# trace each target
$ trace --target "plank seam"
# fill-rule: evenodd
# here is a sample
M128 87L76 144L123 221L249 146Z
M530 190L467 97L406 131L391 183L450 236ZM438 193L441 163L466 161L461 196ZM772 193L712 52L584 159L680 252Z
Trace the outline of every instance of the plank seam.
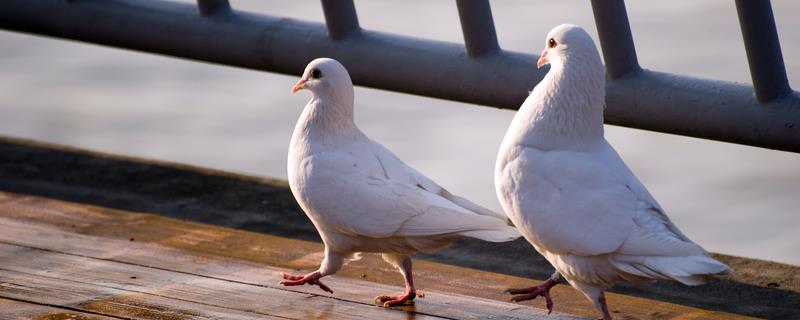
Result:
M253 310L244 310L213 304L197 301L195 301L162 295L150 292L133 290L124 288L100 284L94 283L71 279L66 279L33 273L22 271L6 269L0 266L0 270L24 274L36 277L48 279L53 279L61 281L71 282L118 290L133 293L143 294L167 299L181 301L224 309L242 312L253 313L253 314L270 316L278 318L293 320L302 320L299 318L294 318L266 313ZM5 298L9 297L3 296L0 293L0 297ZM80 311L84 311L81 308Z
M36 250L85 258L90 259L117 263L165 271L211 279L233 283L253 286L309 295L322 298L331 299L344 302L371 307L375 307L375 305L343 298L291 290L284 287L277 287L261 284L222 278L195 273L129 262L105 258L101 258L80 254L59 251L45 248L41 248L18 243L0 240L0 243L10 245ZM385 310L390 310L398 312L418 314L448 320L459 320L459 319L431 313L416 311L409 311L392 308L385 308ZM150 293L107 286L103 286L106 287L131 292L147 294L160 297L212 306L221 307L214 305L176 298L168 297ZM73 280L56 278L17 271L4 269L0 266L0 270L5 270L15 272L24 273L37 276L88 284L97 285L93 283L89 283ZM294 319L285 317L245 310L235 309L223 306L222 308L232 310L243 311L289 319Z
M102 316L119 319L128 320L136 320L136 319L98 312L91 310L85 310L69 306L52 304L48 303L43 303L17 298L4 296L0 296L3 299L11 300L21 302L37 305L63 309L71 311Z

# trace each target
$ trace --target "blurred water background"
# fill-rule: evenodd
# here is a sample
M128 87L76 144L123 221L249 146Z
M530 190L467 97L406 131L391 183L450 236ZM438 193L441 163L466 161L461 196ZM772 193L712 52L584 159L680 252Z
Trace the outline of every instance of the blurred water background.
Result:
M0 134L28 138L111 152L198 165L257 175L286 179L286 154L293 125L310 96L306 93L290 95L289 90L298 77L233 68L29 35L0 31ZM800 154L783 152L611 126L607 126L606 136L684 232L711 251L778 261L800 265ZM356 88L356 120L362 130L450 190L500 211L493 187L493 167L497 149L514 112L365 88ZM662 1L635 0L626 2L640 63L644 68L705 78L751 83L733 1L723 0L692 1L688 0ZM597 39L588 1L517 1L492 1L492 8L501 46L505 49L537 54L544 47L544 37L551 28L564 22L582 25ZM453 42L463 42L454 1L414 1L360 0L355 2L362 28ZM772 1L791 85L800 85L800 1ZM231 0L233 8L312 21L324 21L319 1Z

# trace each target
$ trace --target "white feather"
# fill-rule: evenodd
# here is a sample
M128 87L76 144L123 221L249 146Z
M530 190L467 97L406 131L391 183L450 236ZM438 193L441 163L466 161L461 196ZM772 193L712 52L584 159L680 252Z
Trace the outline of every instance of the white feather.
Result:
M531 93L515 116L504 139L498 156L495 173L496 191L506 213L530 243L574 286L585 294L596 306L601 292L616 283L624 281L647 281L653 279L671 279L692 285L706 282L710 275L730 272L727 266L709 257L705 250L687 238L668 218L661 207L603 137L603 111L605 96L605 75L596 47L587 33L577 26L561 25L551 31L547 39L553 39L559 45L546 49L552 68Z
M338 269L339 257L348 256L354 252L378 252L390 254L406 254L437 249L457 239L469 237L498 242L509 241L519 237L519 232L505 222L505 217L452 194L402 161L383 146L369 138L356 127L353 120L353 87L345 69L337 61L322 58L309 63L306 73L316 69L322 77L310 79L304 84L315 95L305 108L296 126L289 150L288 173L291 189L300 205L316 227L326 245L326 262L333 265L321 268L333 273Z

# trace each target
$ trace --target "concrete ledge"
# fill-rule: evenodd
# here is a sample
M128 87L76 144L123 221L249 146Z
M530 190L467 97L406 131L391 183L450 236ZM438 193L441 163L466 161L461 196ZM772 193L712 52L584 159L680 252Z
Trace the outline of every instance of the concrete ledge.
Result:
M0 138L0 190L78 202L131 211L137 211L304 240L319 242L316 232L297 206L283 181L241 175L178 164L152 161L101 153L13 138ZM704 286L688 287L669 282L660 282L647 286L621 285L611 291L647 301L714 311L723 311L739 315L775 319L800 319L800 267L766 261L722 255L714 255L734 268L735 274ZM529 279L545 279L553 269L523 240L510 243L493 244L476 241L464 241L434 255L419 255L422 259ZM596 316L587 302L569 288L556 302L558 309L574 314ZM674 311L658 315L644 303L642 310L620 304L622 314L646 318L677 318L682 316ZM530 285L531 281L519 279L521 285ZM534 306L542 307L540 302L532 302ZM395 276L386 279L394 284Z

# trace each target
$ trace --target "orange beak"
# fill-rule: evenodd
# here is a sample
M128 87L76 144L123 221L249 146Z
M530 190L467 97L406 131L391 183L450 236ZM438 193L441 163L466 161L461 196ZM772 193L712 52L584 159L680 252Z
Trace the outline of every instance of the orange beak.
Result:
M545 50L543 50L537 62L537 69L540 68L546 64L550 63L549 62L547 55L548 52L546 48Z
M306 80L302 79L297 83L297 84L292 87L291 92L293 94L300 90L304 89L305 87Z

